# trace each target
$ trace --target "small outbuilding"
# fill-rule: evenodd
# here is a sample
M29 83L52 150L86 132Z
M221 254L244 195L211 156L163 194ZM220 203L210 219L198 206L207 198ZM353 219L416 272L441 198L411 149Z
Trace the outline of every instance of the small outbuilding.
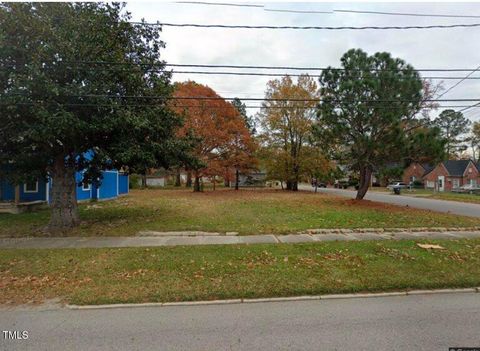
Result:
M0 179L0 212L13 213L17 213L34 210L35 208L48 206L50 199L51 183L50 179L44 180L40 179L32 182L15 185L10 183L4 179ZM84 184L81 182L83 178L83 172L76 172L76 178L77 184L76 193L78 201L95 200L105 200L114 199L129 192L129 175L116 170L106 170L102 172L102 180L99 186L92 184Z

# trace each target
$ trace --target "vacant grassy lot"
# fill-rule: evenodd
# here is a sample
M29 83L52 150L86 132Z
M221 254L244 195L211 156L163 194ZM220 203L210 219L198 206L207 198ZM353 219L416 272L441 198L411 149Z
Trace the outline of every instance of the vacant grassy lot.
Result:
M194 193L189 190L157 190L133 190L129 196L113 201L81 204L80 208L82 225L67 234L74 236L125 236L134 235L142 230L170 231L187 230L217 231L221 232L234 231L244 234L263 233L288 233L315 228L404 227L428 227L475 226L480 225L480 219L457 216L388 205L366 201L359 202L329 195L306 192L295 193L278 190L243 190L237 191L226 189L201 193ZM15 215L0 214L0 236L35 236L46 235L40 230L48 223L49 211L45 211Z
M0 250L0 304L38 302L50 298L59 297L67 302L77 304L91 304L141 302L155 302L285 296L312 294L402 290L412 289L480 286L480 240L438 241L429 242L440 244L445 250L427 250L418 247L414 241L363 242L340 242L300 244L254 245L184 247L101 249L7 250Z

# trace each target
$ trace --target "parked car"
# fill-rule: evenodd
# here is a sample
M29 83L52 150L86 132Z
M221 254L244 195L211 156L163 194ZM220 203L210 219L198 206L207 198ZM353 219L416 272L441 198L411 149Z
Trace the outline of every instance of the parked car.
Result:
M334 184L334 188L345 189L347 189L349 185L348 182L349 181L340 181Z
M386 188L392 191L396 188L401 189L407 188L408 187L406 183L399 181L393 181L395 182L390 182Z
M473 184L468 184L461 186L462 187L452 189L452 193L453 192L459 193L480 194L480 186Z

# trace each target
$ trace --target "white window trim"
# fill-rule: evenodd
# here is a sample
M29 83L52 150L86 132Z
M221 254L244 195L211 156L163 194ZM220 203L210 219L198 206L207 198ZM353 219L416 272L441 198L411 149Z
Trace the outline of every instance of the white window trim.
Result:
M35 188L34 192L33 190L27 190L27 183L24 183L23 186L23 192L26 193L38 193L38 181L36 181L35 184Z
M88 187L86 189L85 187L85 183L82 182L82 191L91 191L91 184L89 183L87 183Z

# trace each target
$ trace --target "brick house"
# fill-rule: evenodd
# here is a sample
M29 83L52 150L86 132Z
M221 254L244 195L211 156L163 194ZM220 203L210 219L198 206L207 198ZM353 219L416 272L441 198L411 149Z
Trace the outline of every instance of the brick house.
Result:
M406 167L403 173L402 180L404 183L408 184L412 183L416 181L422 181L423 183L423 177L428 173L435 167L431 165L426 163L421 164L417 162L413 162L415 163L411 163L407 168Z
M479 165L477 165L471 160L449 160L438 164L438 165L423 176L425 187L441 191L450 191L461 186L469 184L480 184L480 170Z

